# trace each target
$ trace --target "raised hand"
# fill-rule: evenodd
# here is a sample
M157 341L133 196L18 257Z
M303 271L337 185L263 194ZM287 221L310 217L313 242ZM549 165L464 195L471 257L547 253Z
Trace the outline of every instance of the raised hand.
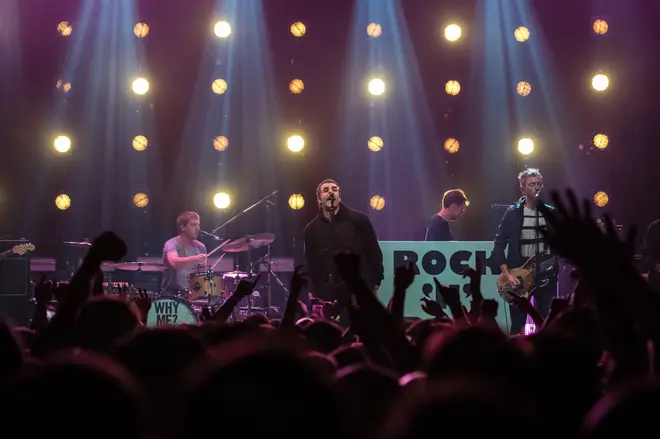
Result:
M115 262L121 260L126 255L127 249L125 242L118 237L115 233L109 231L103 233L94 239L90 251L90 255L94 256L100 261L111 261Z
M438 318L447 317L447 315L442 308L442 307L438 302L422 297L421 300L421 307L424 312L429 315L433 317Z
M258 274L255 279L251 282L245 279L241 279L237 287L235 294L239 295L241 298L250 296L251 295L261 276L261 274Z
M45 282L46 274L44 274L36 286L34 290L34 297L38 305L39 304L45 304L53 299L54 291L54 287L51 281Z
M295 267L291 280L290 285L290 294L297 299L300 295L303 288L307 282L307 275L302 272L303 266L299 265Z
M152 301L145 289L139 289L137 297L134 298L134 301L139 309L143 316L147 316L150 309L152 305Z
M411 261L406 261L403 265L396 267L395 272L394 281L394 285L396 290L406 290L414 281L416 275L414 266Z

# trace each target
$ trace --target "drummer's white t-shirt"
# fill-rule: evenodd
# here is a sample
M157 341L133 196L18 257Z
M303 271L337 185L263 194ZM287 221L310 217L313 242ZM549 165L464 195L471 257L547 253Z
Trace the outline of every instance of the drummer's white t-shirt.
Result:
M176 251L179 257L184 257L207 253L205 245L199 241L194 240L191 245L183 245L178 235L165 243L163 251L163 264L168 268L163 272L161 293L171 292L175 293L179 290L188 288L187 281L188 275L198 270L194 266L184 268L177 270L171 267L166 255L171 252Z

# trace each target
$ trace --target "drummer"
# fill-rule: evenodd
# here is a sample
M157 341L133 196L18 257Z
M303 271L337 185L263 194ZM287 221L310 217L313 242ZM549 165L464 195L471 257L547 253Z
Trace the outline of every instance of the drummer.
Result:
M178 236L170 239L165 243L163 251L163 264L168 268L163 272L161 294L165 296L174 296L187 288L188 280L188 275L199 270L201 266L206 264L207 256L207 250L204 244L197 240L200 232L200 217L196 212L186 211L177 216L177 228L179 232Z

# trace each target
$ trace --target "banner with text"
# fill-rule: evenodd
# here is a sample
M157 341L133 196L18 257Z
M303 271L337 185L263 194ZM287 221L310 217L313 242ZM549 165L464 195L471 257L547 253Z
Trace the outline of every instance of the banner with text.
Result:
M460 288L462 301L468 310L471 299L469 288L469 279L463 279L463 273L467 267L475 267L477 257L482 261L482 272L481 287L484 298L497 300L499 304L497 320L503 329L509 330L509 307L497 294L496 280L501 271L492 261L493 242L462 242L458 241L442 242L405 242L381 241L380 246L383 254L384 266L384 279L379 290L379 298L387 304L393 293L394 269L409 260L414 263L417 275L407 293L405 307L405 316L412 317L429 318L421 308L421 298L425 297L439 302L449 312L434 284L433 277L437 278L441 284Z

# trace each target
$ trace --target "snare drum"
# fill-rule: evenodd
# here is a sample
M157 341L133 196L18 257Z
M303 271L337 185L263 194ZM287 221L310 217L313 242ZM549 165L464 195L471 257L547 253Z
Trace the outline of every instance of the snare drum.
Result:
M194 299L203 298L209 296L221 296L222 294L223 284L221 276L216 276L213 271L205 271L203 272L197 272L191 273L188 277L188 285L189 299Z
M159 298L154 300L148 314L146 326L151 327L156 327L177 325L184 324L196 324L198 320L196 313L187 303L179 299L167 298Z

